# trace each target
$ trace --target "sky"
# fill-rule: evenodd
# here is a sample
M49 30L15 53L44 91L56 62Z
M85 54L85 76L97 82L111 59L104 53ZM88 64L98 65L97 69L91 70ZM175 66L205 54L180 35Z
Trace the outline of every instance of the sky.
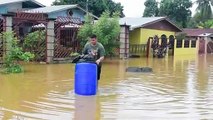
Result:
M144 9L145 8L144 3L147 0L112 0L115 2L120 2L123 7L124 5L124 13L126 17L142 17ZM39 2L47 6L50 6L54 0L36 0ZM196 7L196 5L193 5L192 9L191 7L192 13L194 15ZM192 0L192 2L194 2L197 0ZM158 2L161 0L157 0Z

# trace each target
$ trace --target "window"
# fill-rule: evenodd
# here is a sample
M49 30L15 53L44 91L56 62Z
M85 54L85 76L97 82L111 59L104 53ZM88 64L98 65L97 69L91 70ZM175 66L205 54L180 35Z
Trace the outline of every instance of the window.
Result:
M161 45L162 47L166 47L167 45L167 37L164 33L161 37Z
M191 41L187 40L184 40L184 48L189 48L189 42Z
M191 43L191 48L196 48L196 40L192 40Z
M173 49L174 47L174 37L175 36L171 35L169 37L169 49Z
M182 48L182 40L177 40L177 43L176 48Z

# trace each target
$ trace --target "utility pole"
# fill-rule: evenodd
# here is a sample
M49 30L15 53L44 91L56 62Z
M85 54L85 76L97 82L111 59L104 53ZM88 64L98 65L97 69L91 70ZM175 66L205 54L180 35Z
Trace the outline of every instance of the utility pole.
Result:
M88 15L88 0L86 2L86 11L87 13L86 14Z

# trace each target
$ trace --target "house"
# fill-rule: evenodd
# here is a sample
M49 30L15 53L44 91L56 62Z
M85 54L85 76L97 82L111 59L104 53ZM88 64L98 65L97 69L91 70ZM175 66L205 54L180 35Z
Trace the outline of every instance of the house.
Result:
M130 25L130 40L131 44L146 44L149 37L152 37L156 35L159 37L163 36L164 35L167 37L172 36L170 35L174 36L176 32L181 32L182 30L174 24L171 22L165 17L143 17L139 18L121 18L120 21L121 26L123 24Z
M84 21L84 16L87 14L91 14L95 19L99 19L98 18L77 5L67 5L49 6L45 6L41 4L35 0L1 0L0 5L0 33L4 31L8 32L13 30L22 44L24 40L23 37L29 33L36 30L40 29L45 31L46 35L44 42L38 46L43 46L43 48L36 50L32 50L42 54L45 56L40 60L50 63L54 60L69 57L70 53L75 52L79 50L79 42L77 39L77 33L79 28ZM4 44L0 41L0 59L3 58L4 50L1 46ZM7 46L9 45L4 45Z
M199 54L213 53L213 29L182 29L184 30L180 33L185 33L186 37L186 39L191 39L198 40L199 42Z
M129 44L127 48L129 50L129 54L135 54L149 56L148 54L150 53L150 45L147 46L147 44L152 44L149 41L149 39L155 37L153 36L157 36L160 40L161 41L160 44L165 44L165 46L168 42L172 43L172 51L174 51L174 37L176 32L181 32L182 30L173 23L170 21L165 17L150 17L132 18L126 17L120 19L119 22L121 26L129 26L129 42L126 44ZM170 39L169 41L166 39Z
M27 10L37 8L43 7L45 6L40 3L34 0L1 0L0 5L0 15L3 14L14 13L21 10Z

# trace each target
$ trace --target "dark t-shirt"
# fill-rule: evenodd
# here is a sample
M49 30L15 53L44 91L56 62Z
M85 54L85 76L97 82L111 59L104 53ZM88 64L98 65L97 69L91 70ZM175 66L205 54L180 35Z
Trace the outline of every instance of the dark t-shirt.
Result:
M91 43L87 43L84 47L83 52L83 54L89 54L94 56L95 60L96 60L105 55L105 50L102 44L98 42L97 43L96 45L92 45Z

